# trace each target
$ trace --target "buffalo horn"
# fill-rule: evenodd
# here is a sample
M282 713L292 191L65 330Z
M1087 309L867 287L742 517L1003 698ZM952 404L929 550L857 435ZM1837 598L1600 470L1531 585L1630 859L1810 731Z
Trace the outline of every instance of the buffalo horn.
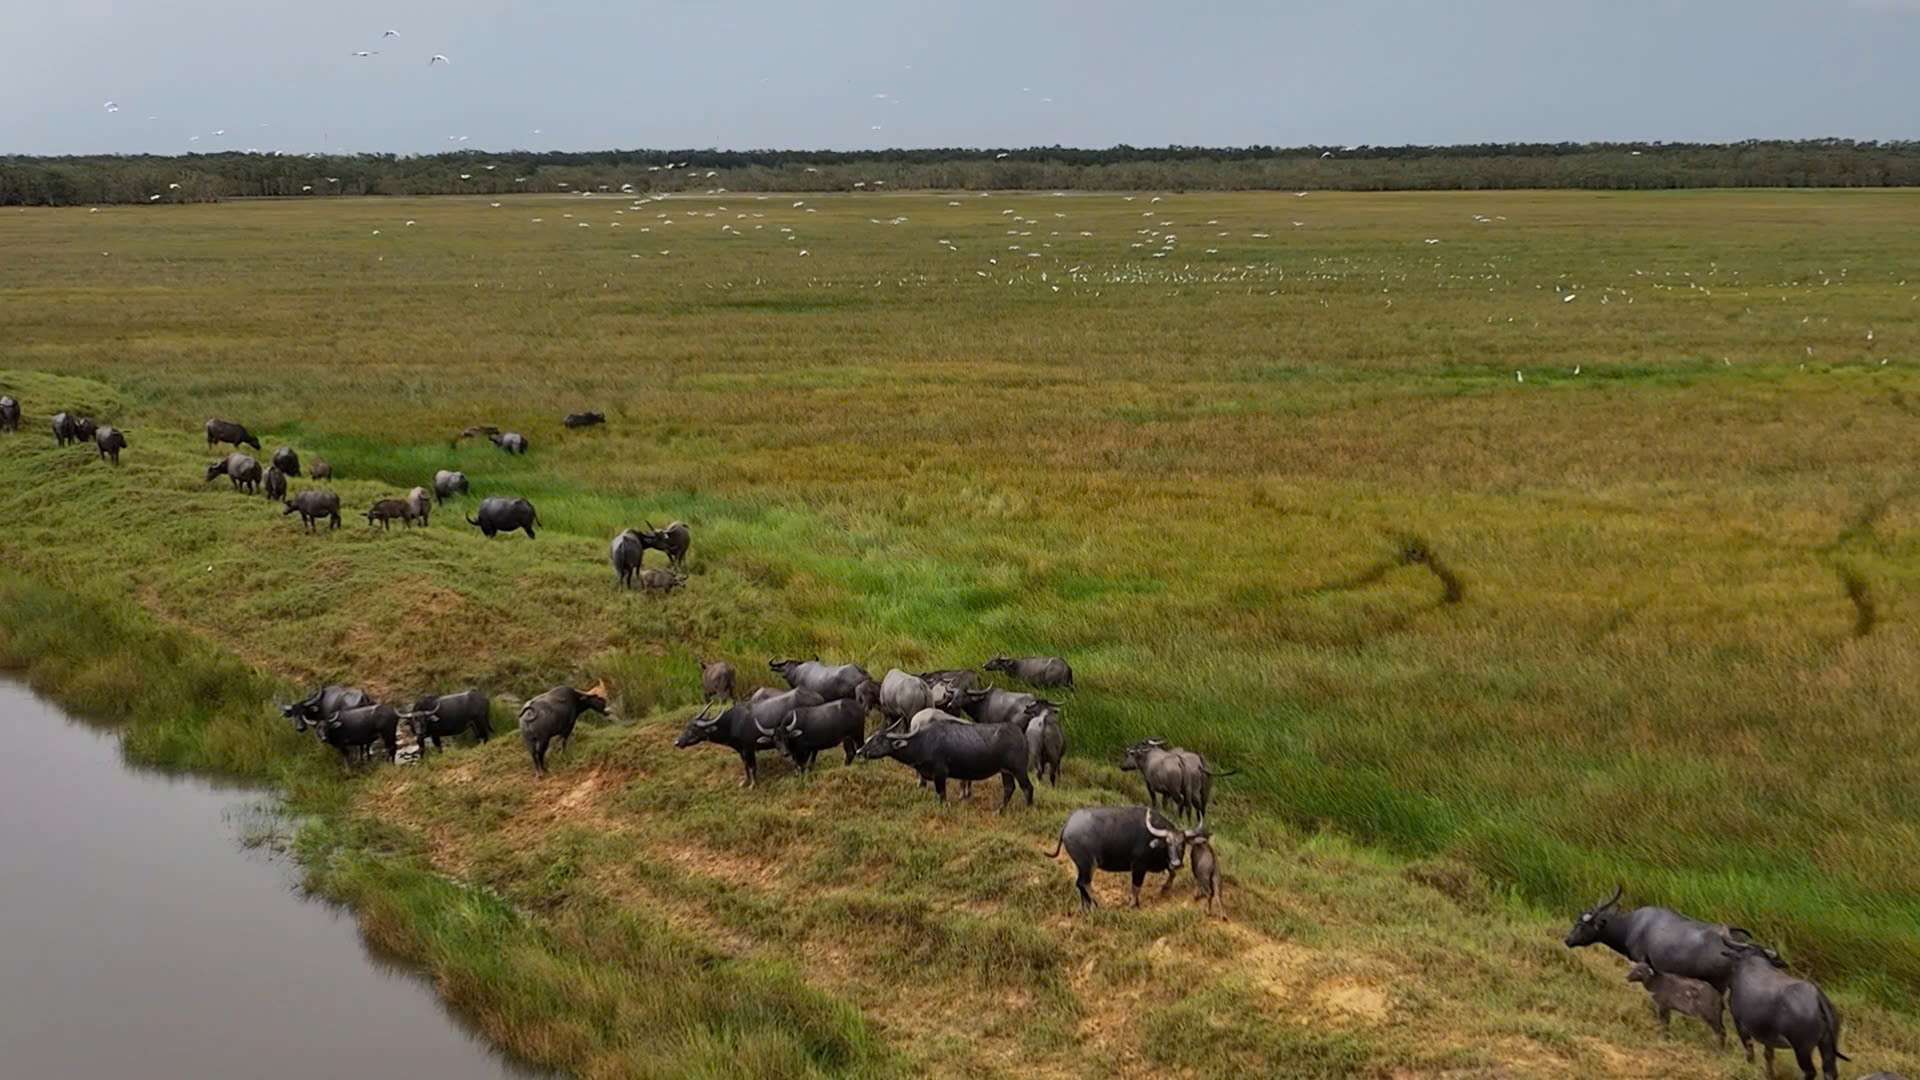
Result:
M1149 807L1144 810L1144 822L1147 829L1150 834L1157 838L1164 839L1170 836L1170 832L1158 829L1152 824L1152 812Z
M1596 912L1610 908L1622 896L1624 889L1623 881L1617 885L1615 893L1609 898L1595 908Z

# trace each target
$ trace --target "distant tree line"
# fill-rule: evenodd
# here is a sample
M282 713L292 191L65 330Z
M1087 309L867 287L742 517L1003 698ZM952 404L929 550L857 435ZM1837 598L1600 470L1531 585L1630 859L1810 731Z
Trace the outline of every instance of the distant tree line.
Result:
M1498 144L1380 147L1158 147L880 150L876 151L719 150L559 152L319 155L252 153L0 157L0 206L196 201L269 196L500 194L523 192L847 191L916 189L1173 190L1416 190L1569 189L1630 190L1720 187L1875 187L1920 185L1920 142L1871 142L1832 139L1718 144Z

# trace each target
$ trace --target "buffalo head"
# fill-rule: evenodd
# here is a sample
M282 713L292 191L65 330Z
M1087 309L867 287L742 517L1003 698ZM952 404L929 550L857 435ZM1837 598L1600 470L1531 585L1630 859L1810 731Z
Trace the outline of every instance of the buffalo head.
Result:
M1582 912L1566 936L1565 943L1568 947L1586 946L1598 941L1611 916L1615 904L1623 893L1624 887L1622 882L1611 897L1594 907Z
M690 719L686 727L674 743L675 748L685 748L709 740L715 732L723 718L710 716L711 703L707 703L700 712Z
M1149 847L1165 847L1168 852L1168 871L1175 871L1181 868L1187 840L1186 836L1177 826L1162 830L1153 823L1153 811L1149 808L1143 808L1145 827L1150 836Z
M1165 739L1157 738L1145 738L1126 748L1118 767L1124 771L1137 771L1143 768L1149 750L1166 748Z
M860 760L876 760L893 756L896 751L907 743L912 736L906 732L906 720L897 721L868 738L856 752L855 757Z

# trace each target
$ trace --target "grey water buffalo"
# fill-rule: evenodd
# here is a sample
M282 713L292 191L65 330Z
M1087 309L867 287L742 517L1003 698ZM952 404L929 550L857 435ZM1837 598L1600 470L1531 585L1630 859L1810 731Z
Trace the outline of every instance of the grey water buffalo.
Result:
M271 501L285 501L287 486L286 478L277 467L269 466L265 472L263 480L264 497Z
M792 689L784 692L773 692L734 704L718 716L710 715L711 701L692 718L673 745L680 750L706 741L734 750L740 758L743 771L742 788L753 788L757 783L757 752L776 747L770 732L785 725L790 715L797 709L826 703L820 695L805 689Z
M550 743L557 739L565 751L580 714L588 710L606 715L607 702L603 683L588 691L581 691L565 685L555 687L525 702L518 715L518 726L536 772L547 773L546 758Z
M951 704L957 692L944 684L938 686L930 685L923 677L892 668L882 679L878 688L878 708L889 721L910 717L922 710L932 707L944 708Z
M1744 929L1692 919L1664 907L1647 906L1621 912L1615 906L1623 891L1622 884L1610 898L1579 914L1565 938L1566 947L1573 948L1602 944L1633 962L1646 962L1660 972L1701 980L1725 994L1734 965L1721 939L1729 936L1744 943L1750 941L1751 934ZM1778 965L1778 956L1767 950Z
M1163 739L1149 738L1138 741L1126 750L1120 763L1122 771L1139 771L1147 787L1151 804L1170 805L1181 815L1191 814L1197 822L1204 822L1214 778L1235 775L1235 770L1216 771L1196 752L1178 747L1169 747Z
M250 494L257 494L263 472L257 460L250 456L235 452L210 464L206 467L205 480L210 481L221 475L227 476L234 490L244 490Z
M1714 1031L1723 1050L1727 1045L1722 1017L1724 1009L1722 994L1703 981L1659 972L1645 961L1631 964L1625 976L1626 981L1641 984L1648 992L1651 1006L1664 1031L1670 1031L1670 1015L1674 1010L1698 1018Z
M0 395L0 432L13 433L18 431L21 415L20 405L16 399L9 395Z
M1089 887L1094 869L1130 874L1132 905L1138 909L1140 888L1149 873L1166 872L1169 878L1161 893L1170 889L1182 864L1187 835L1148 807L1086 807L1074 810L1063 825L1051 859L1064 849L1076 866L1076 885L1084 909L1096 905Z
M1033 657L1013 658L997 656L982 664L984 670L1003 672L1013 679L1038 687L1060 687L1073 690L1073 673L1067 662L1059 657Z
M931 686L948 688L956 693L975 689L980 686L980 678L977 672L967 669L943 669L934 671L919 673L919 677Z
M283 516L297 512L308 531L314 531L317 519L324 517L330 519L330 527L336 529L341 526L340 503L339 497L335 492L317 489L307 489L295 493L284 502Z
M632 588L634 574L639 569L645 548L639 532L631 528L623 530L612 539L609 546L609 561L616 575L617 585Z
M901 731L901 722L877 733L860 748L857 756L867 760L890 758L912 767L919 775L931 781L941 802L945 802L947 780L977 781L1001 776L1004 796L997 810L1004 812L1018 786L1031 807L1034 795L1028 774L1027 747L1024 733L1009 725L937 723L929 724L917 732Z
M488 435L490 441L497 447L510 454L524 454L528 448L528 441L524 435L515 432Z
M305 698L289 704L279 706L282 715L292 720L296 732L302 732L319 721L330 718L342 710L371 704L372 700L364 691L354 688L329 684Z
M344 763L350 761L349 750L358 748L363 760L370 759L372 744L377 741L385 747L391 763L397 756L399 714L392 706L383 704L367 704L341 710L330 717L316 722L313 726L320 739L340 752Z
M1764 1047L1767 1076L1773 1076L1775 1048L1791 1048L1805 1080L1815 1080L1814 1051L1819 1050L1823 1075L1829 1080L1836 1078L1838 1060L1852 1060L1837 1049L1842 1021L1832 1002L1816 983L1779 971L1777 955L1753 943L1722 937L1723 952L1731 966L1727 1003L1748 1062L1754 1061L1752 1043L1757 1041Z
M584 411L567 414L562 422L566 428L573 429L604 424L606 419L603 413L596 411Z
M500 430L497 426L481 424L469 426L461 430L450 442L450 446L457 447L459 442L464 439L483 436L491 439L500 434Z
M128 441L123 432L111 425L99 427L94 436L98 455L101 459L110 460L113 465L118 465L120 451L128 446Z
M301 474L301 464L297 453L291 447L283 446L276 449L270 457L270 464L287 476L298 478Z
M731 664L725 661L715 661L708 663L702 663L696 659L702 670L701 685L703 700L712 700L718 697L723 697L731 700L735 698L735 670Z
M1027 721L1038 712L1045 703L1030 694L990 687L961 692L954 702L959 708L978 722L1016 724L1024 731Z
M491 702L479 689L470 688L454 694L422 696L402 717L415 737L418 749L424 758L428 739L432 740L435 749L442 749L442 740L471 730L480 742L486 742L491 736Z
M68 413L63 411L53 414L49 419L50 428L58 446L65 446L78 441L77 420Z
M655 568L643 568L637 574L642 590L668 592L676 588L684 587L685 577L671 571Z
M230 444L237 448L246 445L257 451L261 449L261 443L241 424L223 419L209 418L204 425L207 444L210 448L224 442Z
M791 687L812 690L826 700L853 698L870 708L878 704L878 687L864 669L854 664L828 665L816 660L774 659L769 661L769 668L783 677Z
M783 724L763 733L771 735L777 749L788 757L799 771L809 771L818 752L840 745L845 751L845 764L851 764L866 734L866 710L856 701L844 699L794 709Z
M416 486L409 491L405 498L412 510L414 516L424 528L429 524L430 513L434 504L427 488Z
M370 526L377 521L383 529L389 528L391 520L400 519L407 528L412 528L414 517L414 509L411 502L402 498L384 498L377 500L364 514Z
M667 556L670 566L682 566L690 544L690 530L684 522L676 520L663 529L656 529L647 521L647 530L641 534L644 546L663 551Z
M469 486L468 478L462 471L438 470L434 475L432 485L436 500L442 502L455 495L467 493Z
M534 525L541 524L532 504L526 498L493 496L482 500L474 514L466 517L467 522L480 529L487 538L493 538L497 533L524 530L530 540L535 537Z
M331 479L333 475L330 463L323 459L315 459L308 465L308 474L311 479L316 480Z
M1029 752L1029 762L1036 779L1045 776L1050 784L1057 787L1060 766L1064 758L1065 740L1057 708L1043 707L1026 722L1026 736Z
M1211 833L1204 825L1186 833L1186 855L1195 885L1195 899L1205 899L1209 915L1214 914L1216 905L1220 906L1220 915L1225 918L1224 904L1222 898L1222 880L1217 853L1211 841Z

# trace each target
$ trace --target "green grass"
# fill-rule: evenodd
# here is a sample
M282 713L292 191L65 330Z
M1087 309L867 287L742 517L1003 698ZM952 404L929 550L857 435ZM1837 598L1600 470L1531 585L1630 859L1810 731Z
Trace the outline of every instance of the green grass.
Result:
M560 964L589 964L597 926L727 926L744 999L774 1001L759 1035L730 1021L681 1059L831 1072L937 1068L978 1052L1038 1055L1071 1075L1109 1049L1089 996L1126 996L1141 1062L1182 1067L1279 1054L1310 1072L1606 1069L1595 1040L1644 1046L1613 972L1556 944L1574 909L1624 879L1631 897L1753 926L1872 1019L1848 1029L1896 1054L1920 984L1915 599L1920 580L1911 459L1917 203L1898 193L1747 192L1702 194L1072 195L757 198L421 200L43 211L2 215L0 389L24 401L24 432L0 442L6 655L83 709L126 720L134 754L274 778L328 819L337 862L388 860L321 879L437 972L501 972L505 945L435 945L435 888L504 895ZM338 782L315 750L275 725L265 699L326 677L397 695L478 683L504 699L605 676L630 720L692 700L695 657L724 656L761 682L767 656L817 653L887 669L973 664L998 651L1069 656L1081 686L1066 714L1077 789L1013 831L1036 846L1073 799L1120 799L1117 748L1162 733L1242 772L1219 783L1215 821L1244 879L1307 892L1356 879L1305 919L1243 901L1236 918L1281 943L1315 932L1328 980L1363 977L1458 1024L1460 994L1497 1010L1490 1044L1431 1051L1359 1023L1310 1037L1256 1017L1231 963L1193 1001L1134 994L1159 973L1125 967L1074 981L1098 943L1132 956L1173 918L1187 947L1215 934L1184 915L1067 917L1060 870L951 862L1010 834L966 828L930 847L912 822L944 821L878 766L857 773L854 824L798 816L789 786L741 796L723 770L666 758L594 791L564 854L512 830L536 791L505 744L475 756L512 814L462 802L469 826L421 848L449 811L410 810L414 848L367 830L366 808L414 781ZM969 987L973 951L1009 956L1038 1026L910 1049L876 984L841 975L823 943L870 926L914 940L860 953L876 972L942 971ZM320 537L201 476L206 416L227 416L334 465L349 525ZM479 538L448 504L427 530L369 530L350 513L448 467L465 469L479 494L526 494L547 524L538 540ZM668 598L615 593L604 544L619 527L679 517L695 530L689 588ZM634 868L610 884L593 867L640 864L641 842L703 828L776 864L765 883ZM557 1006L488 1030L544 1060L649 1073L611 1034L533 1032ZM89 409L130 431L121 470L51 445L46 414ZM1416 868L1460 894L1464 943L1423 939ZM1457 605L1425 571L1393 562L1407 536L1423 539L1465 583ZM448 438L477 421L528 433L524 459ZM1499 951L1512 991L1488 991L1456 949ZM1867 584L1875 628L1860 638L1840 569ZM620 753L651 755L665 728L622 730ZM839 857L866 869L817 903L800 886L835 881ZM565 432L562 413L604 409L607 428ZM1342 838L1310 880L1298 867L1328 835ZM810 1006L786 991L793 978L837 996ZM1542 981L1577 1004L1538 1016ZM561 999L602 978L555 977Z

